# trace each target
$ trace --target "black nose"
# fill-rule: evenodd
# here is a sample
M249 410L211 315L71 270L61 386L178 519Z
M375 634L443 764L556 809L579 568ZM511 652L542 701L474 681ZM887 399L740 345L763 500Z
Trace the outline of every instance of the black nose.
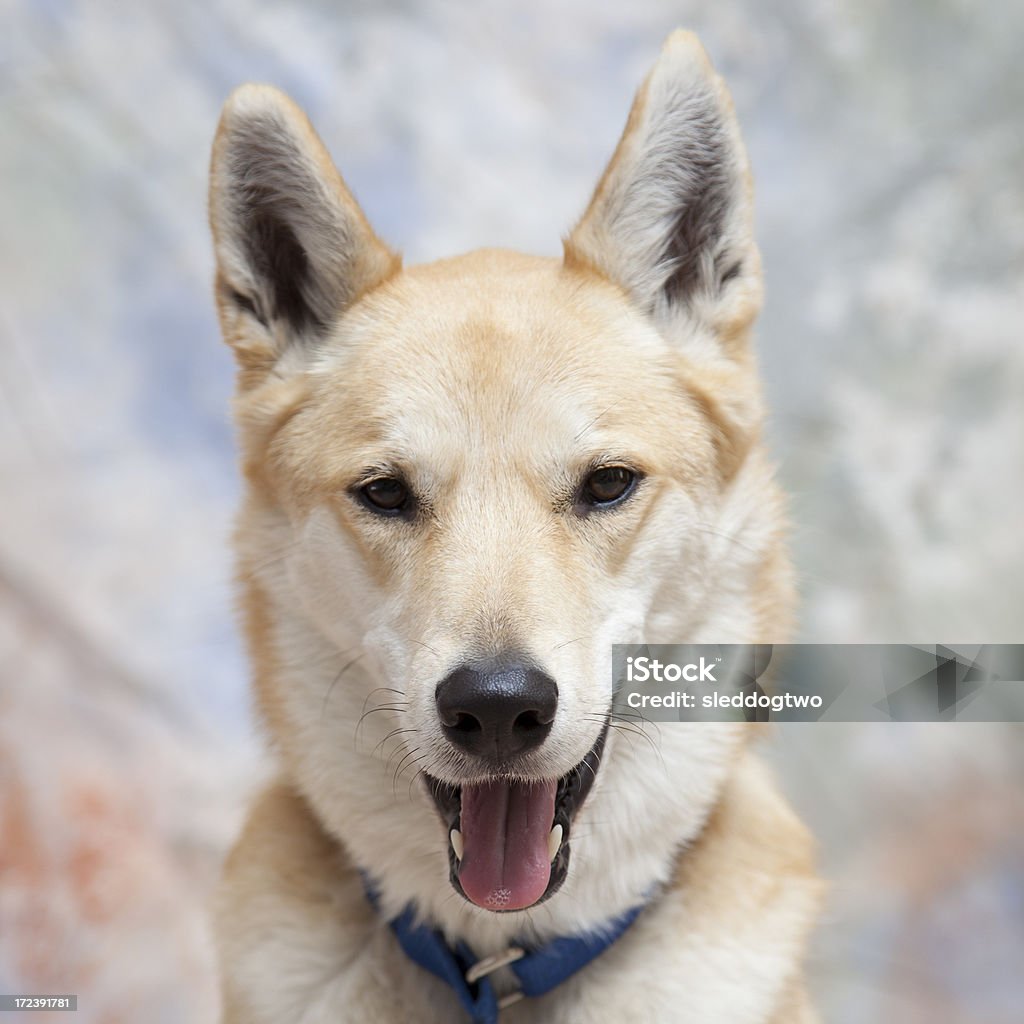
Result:
M465 665L455 670L437 686L436 702L445 735L456 746L474 755L502 761L527 752L541 745L550 731L557 707L558 691L555 681L538 669L521 663L503 663Z

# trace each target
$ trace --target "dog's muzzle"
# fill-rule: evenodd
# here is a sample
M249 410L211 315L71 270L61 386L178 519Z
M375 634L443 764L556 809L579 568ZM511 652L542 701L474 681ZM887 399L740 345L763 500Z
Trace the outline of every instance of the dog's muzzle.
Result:
M480 781L456 786L426 775L428 789L448 830L450 875L453 888L474 904L493 911L523 910L551 896L565 880L570 860L569 833L576 814L595 779L607 731L606 723L592 748L579 764L560 779L533 779L509 772L516 760L540 747L549 734L557 710L558 692L554 680L540 670L521 662L504 662L458 668L441 682L436 691L437 709L445 735L453 745L483 765L493 766L493 773Z

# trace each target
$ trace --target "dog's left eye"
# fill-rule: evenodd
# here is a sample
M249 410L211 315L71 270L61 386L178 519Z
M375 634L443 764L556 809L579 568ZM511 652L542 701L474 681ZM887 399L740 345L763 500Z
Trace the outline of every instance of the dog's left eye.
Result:
M606 507L619 503L629 496L635 488L639 474L623 466L607 466L594 470L586 479L581 490L581 499L584 504L591 507Z
M394 515L404 512L411 505L411 495L408 487L402 480L392 477L382 477L371 481L363 486L359 492L365 503L373 511L385 514Z

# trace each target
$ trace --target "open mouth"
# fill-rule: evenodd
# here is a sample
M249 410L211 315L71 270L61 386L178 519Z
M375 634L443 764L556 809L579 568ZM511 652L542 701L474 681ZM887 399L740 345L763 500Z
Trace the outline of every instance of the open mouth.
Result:
M588 753L579 764L557 780L518 780L497 774L481 782L456 786L426 775L427 786L448 831L450 878L454 889L475 905L497 912L524 909L544 901L556 892L567 876L570 857L570 837L574 819L594 783L607 733L607 722Z

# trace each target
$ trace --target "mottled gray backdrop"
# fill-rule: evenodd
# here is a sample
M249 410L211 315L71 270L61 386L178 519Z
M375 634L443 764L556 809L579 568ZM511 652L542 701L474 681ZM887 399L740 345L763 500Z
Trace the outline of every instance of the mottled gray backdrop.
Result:
M0 1L0 991L79 991L79 1021L209 1022L215 1005L204 905L245 794L258 780L224 544L238 488L226 411L233 371L213 320L204 202L209 143L223 97L246 78L276 82L306 107L379 231L412 262L491 243L555 254L616 141L636 86L671 27L695 27L731 84L752 156L768 291L758 342L773 415L770 438L791 496L806 642L1020 642L1024 615L1024 287L1024 76L1020 69L1024 5L946 0L822 0L598 3L573 0L275 2L212 0L157 5L61 0ZM815 987L831 1022L995 1024L1021 1020L1024 993L1024 733L1014 725L807 725L780 728L769 748L795 802L821 839L824 870L833 882L826 922L810 953Z

